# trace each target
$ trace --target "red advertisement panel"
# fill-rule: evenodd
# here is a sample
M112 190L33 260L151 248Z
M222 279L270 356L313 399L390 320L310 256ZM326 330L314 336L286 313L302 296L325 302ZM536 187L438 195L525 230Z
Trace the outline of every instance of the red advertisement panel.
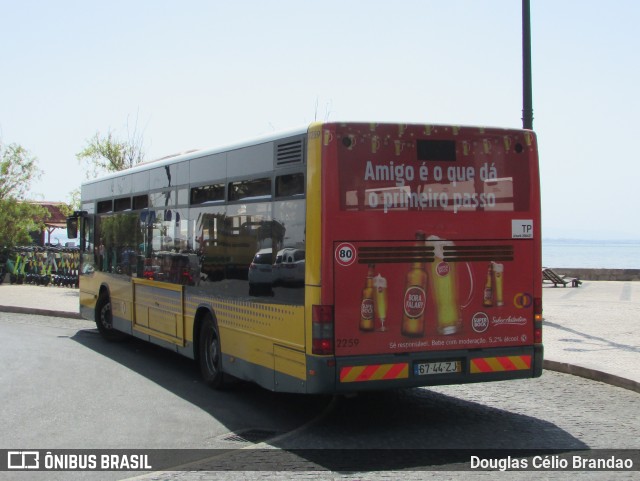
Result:
M533 316L531 282L532 256L527 247L531 243L452 241L444 240L418 232L416 241L385 243L356 241L336 243L335 277L336 281L335 300L336 324L336 351L338 355L368 354L526 345L532 343ZM347 249L351 252L352 263L341 263L337 260Z
M537 294L534 278L539 257L539 219L537 201L537 167L535 163L535 135L526 131L421 125L344 124L331 126L323 131L323 154L328 170L337 173L325 179L325 193L329 198L325 237L333 249L332 279L335 311L336 355L357 355L529 345L533 343L533 299Z

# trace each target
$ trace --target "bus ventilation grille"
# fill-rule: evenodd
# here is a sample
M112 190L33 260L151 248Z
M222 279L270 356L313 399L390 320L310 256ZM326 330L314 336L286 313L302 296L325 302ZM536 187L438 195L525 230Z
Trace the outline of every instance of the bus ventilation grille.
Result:
M379 246L374 247L360 247L358 250L358 263L363 264L403 263L420 262L433 262L435 258L433 246Z
M471 246L459 246L444 246L444 261L449 262L461 262L484 261L512 261L514 258L514 250L512 245L493 245Z
M303 162L304 152L303 144L302 140L292 141L276 145L276 166L284 166Z
M404 263L419 262L430 263L436 260L433 246L377 246L373 247L359 247L358 252L358 263L365 264ZM512 261L514 257L514 249L512 245L456 246L444 246L444 261L449 262L498 261Z

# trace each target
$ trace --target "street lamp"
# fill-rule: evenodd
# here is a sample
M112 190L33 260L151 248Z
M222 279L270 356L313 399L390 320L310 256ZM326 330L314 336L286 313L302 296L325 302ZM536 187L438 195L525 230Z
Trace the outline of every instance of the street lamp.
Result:
M531 36L530 13L530 0L522 0L522 29L523 41L522 41L523 55L523 129L533 129L532 85L531 58Z

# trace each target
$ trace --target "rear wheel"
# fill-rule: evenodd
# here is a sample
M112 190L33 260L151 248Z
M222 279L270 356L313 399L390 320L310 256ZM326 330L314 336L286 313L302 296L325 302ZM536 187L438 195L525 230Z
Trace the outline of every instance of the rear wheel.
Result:
M221 389L224 385L224 373L222 372L220 343L218 332L211 314L207 314L200 327L199 346L199 362L201 374L204 382L209 386L215 389Z
M113 322L110 298L108 295L102 294L99 298L96 307L96 321L97 329L104 338L109 341L120 341L126 337L124 333L118 331L113 328Z

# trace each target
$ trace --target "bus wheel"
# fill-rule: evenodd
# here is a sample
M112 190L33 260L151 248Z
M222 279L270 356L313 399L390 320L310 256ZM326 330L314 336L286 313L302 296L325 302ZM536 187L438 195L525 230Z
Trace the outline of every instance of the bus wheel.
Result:
M124 334L114 329L113 326L111 306L110 298L104 294L99 297L96 309L96 322L97 328L101 335L108 341L119 341L125 338Z
M224 384L224 376L221 366L221 353L218 333L212 317L209 313L204 319L200 327L199 346L199 361L202 378L207 385L215 389L221 389Z

